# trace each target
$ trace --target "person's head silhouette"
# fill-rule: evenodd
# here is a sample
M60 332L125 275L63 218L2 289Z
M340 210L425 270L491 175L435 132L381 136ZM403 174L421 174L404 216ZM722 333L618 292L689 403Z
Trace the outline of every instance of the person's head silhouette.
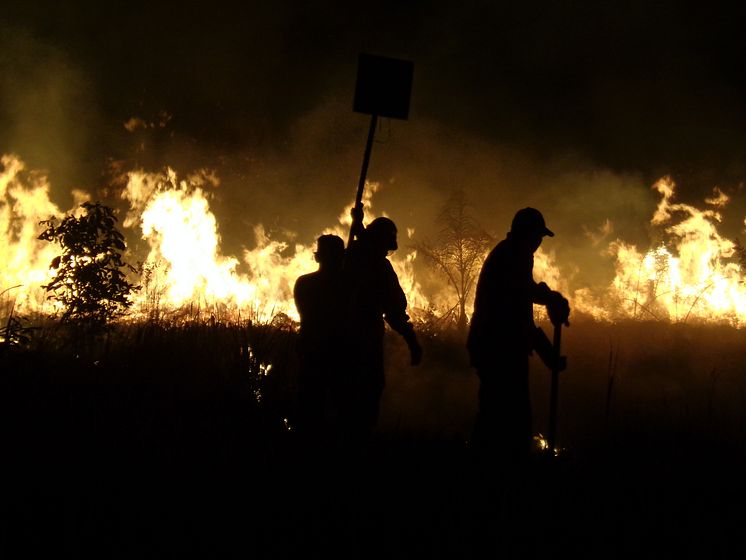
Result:
M342 268L345 250L343 240L338 236L330 234L320 236L317 240L317 248L314 254L314 258L319 264L319 268L323 270L338 270Z
M390 251L394 251L398 249L397 236L397 230L396 226L392 220L386 217L380 217L373 220L365 229L365 234L368 241L375 250L385 255Z
M528 243L532 250L536 251L540 245L544 236L554 237L554 233L546 227L544 218L540 211L534 208L527 207L518 211L515 215L512 222L510 232L512 237L519 239Z

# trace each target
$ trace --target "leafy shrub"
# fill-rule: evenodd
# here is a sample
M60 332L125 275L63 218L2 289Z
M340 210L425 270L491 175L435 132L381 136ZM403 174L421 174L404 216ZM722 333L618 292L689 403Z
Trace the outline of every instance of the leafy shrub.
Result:
M53 260L50 266L58 271L49 283L43 286L50 294L49 298L60 302L64 305L63 322L82 323L95 327L103 328L113 319L124 314L132 304L131 294L139 288L127 281L123 269L136 270L122 260L122 254L126 247L122 233L116 227L116 218L111 208L101 204L86 202L81 205L85 212L79 217L68 215L58 224L56 218L40 222L48 227L40 234L39 239L60 244L63 253Z

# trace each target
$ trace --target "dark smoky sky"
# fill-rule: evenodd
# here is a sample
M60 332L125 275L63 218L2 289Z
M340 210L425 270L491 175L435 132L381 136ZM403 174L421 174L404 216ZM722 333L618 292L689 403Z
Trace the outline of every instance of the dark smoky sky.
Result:
M448 189L464 187L480 219L499 236L517 207L529 204L542 208L558 233L554 246L570 257L589 231L611 218L617 235L641 238L657 199L648 187L657 178L668 173L678 181L682 200L698 202L717 185L734 197L733 216L725 225L737 234L743 228L746 139L745 10L717 3L589 1L542 2L435 2L266 2L222 3L68 2L55 5L30 1L4 5L0 19L0 148L18 153L34 168L47 169L61 203L72 186L93 190L106 182L106 171L115 161L125 169L140 166L154 171L170 164L182 173L201 166L215 167L224 182L214 196L224 239L239 246L247 238L246 227L255 221L311 235L330 223L354 195L368 119L351 111L358 52L370 52L415 61L410 121L383 121L368 177L384 184L376 206L389 212L401 225L427 230ZM153 127L125 130L124 123L135 116Z

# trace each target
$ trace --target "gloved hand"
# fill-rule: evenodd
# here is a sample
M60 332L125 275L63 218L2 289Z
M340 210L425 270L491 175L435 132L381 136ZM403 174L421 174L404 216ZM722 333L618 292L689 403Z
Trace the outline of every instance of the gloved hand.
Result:
M352 221L351 225L350 234L350 240L355 239L353 238L361 239L364 233L365 229L363 224L364 212L362 205L360 207L354 206L351 209L350 213Z
M352 220L352 224L362 224L364 217L364 211L362 206L358 207L354 205L351 209L350 213Z
M563 324L569 327L569 317L570 311L569 302L560 292L553 292L546 306L551 323L556 326Z

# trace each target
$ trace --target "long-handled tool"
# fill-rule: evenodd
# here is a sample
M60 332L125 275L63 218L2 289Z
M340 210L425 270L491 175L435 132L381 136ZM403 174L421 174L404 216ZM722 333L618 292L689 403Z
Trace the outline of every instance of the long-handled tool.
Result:
M552 349L554 354L553 364L551 372L550 407L548 437L548 449L551 454L555 454L555 449L557 425L558 391L560 364L560 351L561 343L562 323L554 324L553 345Z
M362 198L366 182L367 173L377 124L378 119L378 115L374 113L371 118L360 176L354 206L357 212L361 212L363 208ZM349 247L353 240L355 224L353 223L350 230L347 246Z
M378 119L380 117L406 120L408 118L414 63L410 61L397 59L365 53L360 53L358 60L358 67L353 106L353 111L371 115L371 118L354 207L357 215L361 215L363 206L362 202L369 162ZM355 234L355 228L361 226L353 221L348 240L348 247Z

